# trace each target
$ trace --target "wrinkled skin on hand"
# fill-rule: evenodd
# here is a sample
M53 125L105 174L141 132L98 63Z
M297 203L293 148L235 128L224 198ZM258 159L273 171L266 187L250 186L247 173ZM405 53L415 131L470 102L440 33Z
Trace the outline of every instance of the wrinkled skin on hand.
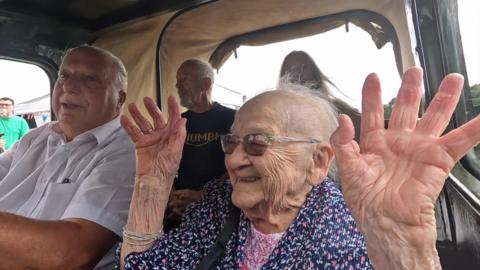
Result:
M130 113L136 124L135 126L126 115L122 115L121 120L121 124L134 143L136 148L136 156L137 176L149 175L154 176L159 176L161 175L169 177L176 174L180 161L186 133L185 127L186 119L181 118L178 105L173 97L169 97L168 101L169 113L168 121L166 122L161 112L151 97L145 97L144 102L148 112L152 118L153 122L153 126L140 112L134 103L130 104L128 108Z
M144 104L153 121L153 125L144 117L133 103L129 105L129 111L135 123L122 114L121 121L122 126L135 145L136 149L136 173L135 186L130 205L126 227L127 230L138 234L149 235L161 233L165 210L175 174L179 165L186 133L185 125L187 120L180 117L179 106L173 97L168 97L169 113L168 122L164 118L162 113L151 98L145 97ZM122 245L121 256L122 269L125 256L132 252L141 252L149 248L153 242L144 242L131 239Z
M346 202L366 239L369 256L376 269L434 269L440 267L435 247L436 231L434 209L435 202L452 167L466 152L480 141L480 117L476 118L446 135L440 136L446 127L459 99L463 83L463 77L458 74L448 75L442 82L437 93L421 120L417 121L418 111L421 99L422 79L422 70L418 68L411 68L404 74L388 129L384 129L383 108L381 97L381 89L378 77L374 73L366 78L362 94L362 116L360 146L353 140L354 128L349 118L344 115L340 116L340 126L331 138L337 160L342 187ZM422 256L427 257L428 265L415 260Z

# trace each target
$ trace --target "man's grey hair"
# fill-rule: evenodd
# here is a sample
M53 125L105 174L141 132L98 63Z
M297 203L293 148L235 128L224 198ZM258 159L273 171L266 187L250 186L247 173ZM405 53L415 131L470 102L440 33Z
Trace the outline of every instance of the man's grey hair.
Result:
M80 46L69 49L65 52L64 57L71 53L73 50L80 49L89 49L98 52L103 55L104 55L110 60L111 68L111 74L115 88L120 89L127 92L128 82L128 77L126 69L122 62L119 58L109 51L102 48L90 45L80 45Z
M316 112L324 117L320 118L323 119L322 126L321 130L319 130L321 138L328 142L330 138L333 133L337 128L339 124L338 119L338 111L335 105L331 101L330 97L325 95L321 92L303 85L292 83L285 80L281 80L277 85L277 89L290 92L296 95L301 96L312 102L313 106L317 108ZM334 159L329 169L328 176L332 179L339 183L337 175L337 168L335 159ZM310 115L311 119L315 119L321 116ZM304 119L307 121L309 119Z
M186 65L193 67L193 71L194 69L198 77L198 79L209 78L211 81L211 85L213 86L215 78L214 71L210 63L209 63L205 61L193 58L187 60L182 63L182 65Z

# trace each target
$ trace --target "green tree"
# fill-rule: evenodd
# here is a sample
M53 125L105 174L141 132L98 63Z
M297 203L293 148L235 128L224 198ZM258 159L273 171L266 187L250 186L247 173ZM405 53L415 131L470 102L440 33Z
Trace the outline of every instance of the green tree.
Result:
M385 119L389 119L391 115L395 101L396 101L396 98L393 98L388 104L384 104L384 115Z
M472 100L472 103L474 107L480 107L480 84L476 84L470 87L470 92Z

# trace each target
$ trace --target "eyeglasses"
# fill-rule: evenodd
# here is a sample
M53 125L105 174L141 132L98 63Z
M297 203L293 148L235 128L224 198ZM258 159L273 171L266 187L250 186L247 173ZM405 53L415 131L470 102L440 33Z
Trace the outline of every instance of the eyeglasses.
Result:
M13 106L13 104L0 104L0 107L6 107Z
M304 139L291 137L277 136L272 135L268 134L248 134L242 138L232 134L221 135L221 144L223 151L227 154L231 154L235 149L239 143L243 143L244 151L251 156L260 156L264 154L267 148L273 144L273 142L279 142L302 143L309 143L313 144L321 142L314 139Z

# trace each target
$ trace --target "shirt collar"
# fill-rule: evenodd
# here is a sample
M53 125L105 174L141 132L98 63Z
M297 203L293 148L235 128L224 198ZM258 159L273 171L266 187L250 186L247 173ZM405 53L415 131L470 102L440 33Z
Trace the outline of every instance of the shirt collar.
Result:
M117 117L110 121L102 125L87 131L85 133L81 134L74 139L80 139L84 136L91 135L89 136L94 136L97 141L98 144L101 144L107 140L117 129L121 128L120 122L120 118L118 115Z
M115 131L121 128L120 121L120 116L117 117L108 122L104 124L87 131L81 134L76 136L71 142L78 142L90 139L93 137L99 145L104 143ZM59 136L64 143L66 143L65 135L57 131L53 133L58 135L55 136ZM57 122L50 122L50 128L53 129Z

